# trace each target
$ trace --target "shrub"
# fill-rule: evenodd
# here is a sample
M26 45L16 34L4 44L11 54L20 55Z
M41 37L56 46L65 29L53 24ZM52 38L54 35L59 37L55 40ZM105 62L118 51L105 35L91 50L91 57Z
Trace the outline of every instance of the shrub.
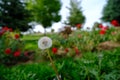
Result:
M19 60L20 62L20 60L22 57L27 55L27 53L24 53L24 42L20 40L20 34L18 33L13 32L12 29L11 29L7 27L4 27L0 29L0 62L4 64L9 64L7 65L16 64Z

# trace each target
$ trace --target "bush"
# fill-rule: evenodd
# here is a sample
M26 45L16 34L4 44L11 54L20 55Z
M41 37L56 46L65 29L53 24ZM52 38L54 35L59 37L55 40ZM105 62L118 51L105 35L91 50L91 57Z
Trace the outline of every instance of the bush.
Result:
M11 29L7 27L4 27L0 29L0 63L6 64L7 65L11 65L15 64L22 59L23 55L25 59L25 56L27 56L27 52L24 51L24 42L20 40L20 34L18 33L13 32L12 29Z

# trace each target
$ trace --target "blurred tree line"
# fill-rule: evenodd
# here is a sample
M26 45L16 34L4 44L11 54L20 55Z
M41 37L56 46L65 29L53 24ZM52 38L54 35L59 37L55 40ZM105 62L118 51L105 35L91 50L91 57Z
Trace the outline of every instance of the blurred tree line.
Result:
M0 25L3 26L8 26L9 28L13 28L13 30L19 29L21 31L27 31L27 30L32 27L28 25L28 23L34 21L42 25L44 28L51 27L51 25L55 22L59 22L61 20L61 16L59 12L60 12L62 4L61 0L0 0ZM68 25L75 26L77 24L84 24L85 22L85 17L82 12L83 12L82 9L80 2L81 4L81 0L80 1L74 0L70 0L70 7L68 8L70 12L69 16L67 17L67 21L66 21ZM101 19L105 22L109 22L114 19L119 21L120 23L120 0L107 0L107 3L103 9L103 15Z

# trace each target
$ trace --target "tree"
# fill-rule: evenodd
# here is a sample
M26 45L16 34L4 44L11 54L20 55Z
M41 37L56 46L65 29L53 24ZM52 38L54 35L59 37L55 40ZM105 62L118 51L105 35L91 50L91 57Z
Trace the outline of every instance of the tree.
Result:
M70 8L68 8L70 11L70 16L68 18L68 24L72 25L73 27L78 24L83 24L85 21L85 17L82 13L82 8L80 6L80 2L76 0L70 0Z
M0 0L0 13L1 11L0 18L0 24L4 24L5 26L9 26L8 27L13 29L14 30L19 29L17 30L23 31L27 31L30 26L28 26L28 24L30 21L30 13L26 8L26 3L21 0Z
M120 24L120 0L107 0L107 4L105 6L103 10L103 15L101 19L105 22L111 22L113 20L117 20Z
M28 6L28 10L29 8L32 12L33 17L35 21L39 23L45 28L50 27L51 26L53 22L57 22L60 21L61 17L59 14L59 10L61 9L61 5L60 0L28 0L29 5Z

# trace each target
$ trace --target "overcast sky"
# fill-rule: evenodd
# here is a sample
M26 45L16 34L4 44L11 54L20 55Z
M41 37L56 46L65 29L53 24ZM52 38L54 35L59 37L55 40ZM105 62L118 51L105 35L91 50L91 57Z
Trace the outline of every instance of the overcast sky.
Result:
M83 27L92 27L92 25L95 24L93 23L97 21L100 22L100 19L102 15L102 10L106 3L106 0L80 0L83 1L81 3L82 11L83 9L83 14L86 18L85 26ZM65 7L69 7L70 0L61 0L62 4L62 9L61 7L60 13L62 17L61 21L57 23L54 23L51 28L55 29L55 31L58 31L58 29L64 26L62 23L63 22L66 20L67 16L69 16L69 10ZM33 30L36 31L44 32L44 29L40 26L35 26L37 27ZM50 29L47 29L47 31L50 31Z

